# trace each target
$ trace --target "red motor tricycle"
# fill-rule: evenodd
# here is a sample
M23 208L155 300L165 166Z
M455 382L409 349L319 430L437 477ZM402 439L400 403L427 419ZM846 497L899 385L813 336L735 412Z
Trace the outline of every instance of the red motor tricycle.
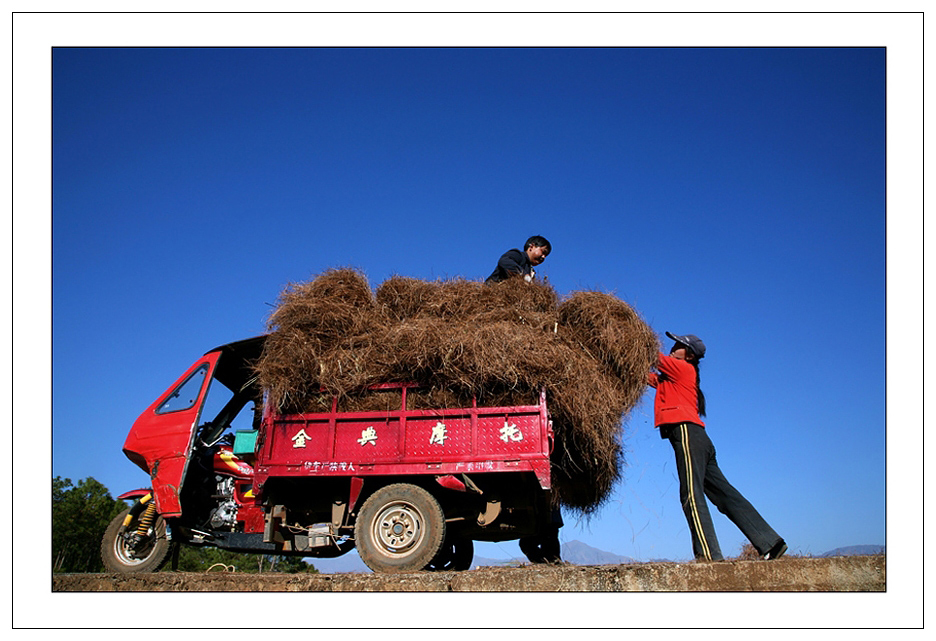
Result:
M407 398L418 386L404 382L370 386L365 393L394 397L377 411L343 411L337 398L330 398L330 409L312 413L284 413L264 402L252 367L263 351L264 336L220 346L201 357L136 420L124 444L124 453L151 477L151 487L124 493L119 498L135 501L132 506L109 525L101 545L105 567L114 572L152 572L164 565L174 543L256 553L334 558L356 548L363 561L376 572L469 569L473 556L473 541L520 540L531 561L558 559L556 510L551 501L550 458L552 431L544 391L528 405L504 407L411 408ZM221 407L210 420L204 420L210 406ZM235 428L246 413L247 429ZM219 390L227 399L213 400Z

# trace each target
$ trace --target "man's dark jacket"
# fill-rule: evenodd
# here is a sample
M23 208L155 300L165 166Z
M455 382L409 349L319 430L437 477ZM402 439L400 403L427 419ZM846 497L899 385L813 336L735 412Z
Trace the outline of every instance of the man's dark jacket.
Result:
M518 275L526 276L532 273L533 269L526 252L516 249L511 249L502 255L498 261L497 267L491 275L486 279L485 283L493 283L500 282L506 279L511 275Z

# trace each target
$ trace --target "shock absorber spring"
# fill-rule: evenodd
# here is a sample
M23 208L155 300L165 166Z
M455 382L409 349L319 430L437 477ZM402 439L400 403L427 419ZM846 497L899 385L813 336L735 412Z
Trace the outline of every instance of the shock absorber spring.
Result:
M141 537L146 535L156 516L156 507L155 502L150 502L144 511L140 518L138 526L136 530L136 534Z

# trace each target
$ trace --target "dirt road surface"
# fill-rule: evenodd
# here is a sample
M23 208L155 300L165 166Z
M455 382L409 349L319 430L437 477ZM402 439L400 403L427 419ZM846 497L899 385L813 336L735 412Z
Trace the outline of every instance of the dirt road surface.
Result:
M642 563L622 565L583 566L568 565L556 566L484 567L466 572L421 572L405 574L253 574L220 571L201 573L165 572L146 574L86 574L52 575L52 592L447 592L802 592L817 591L840 592L880 592L886 589L885 555L820 558L785 558L774 561L740 561L673 563Z

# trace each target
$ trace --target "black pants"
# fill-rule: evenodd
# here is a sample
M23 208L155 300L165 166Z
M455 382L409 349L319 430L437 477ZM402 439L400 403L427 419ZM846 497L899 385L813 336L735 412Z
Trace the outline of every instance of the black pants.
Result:
M681 423L660 426L661 437L669 440L674 450L680 484L680 498L692 535L693 549L696 560L723 560L707 503L706 497L741 530L762 556L782 539L760 515L746 498L727 481L717 464L715 449L704 428L693 423Z

